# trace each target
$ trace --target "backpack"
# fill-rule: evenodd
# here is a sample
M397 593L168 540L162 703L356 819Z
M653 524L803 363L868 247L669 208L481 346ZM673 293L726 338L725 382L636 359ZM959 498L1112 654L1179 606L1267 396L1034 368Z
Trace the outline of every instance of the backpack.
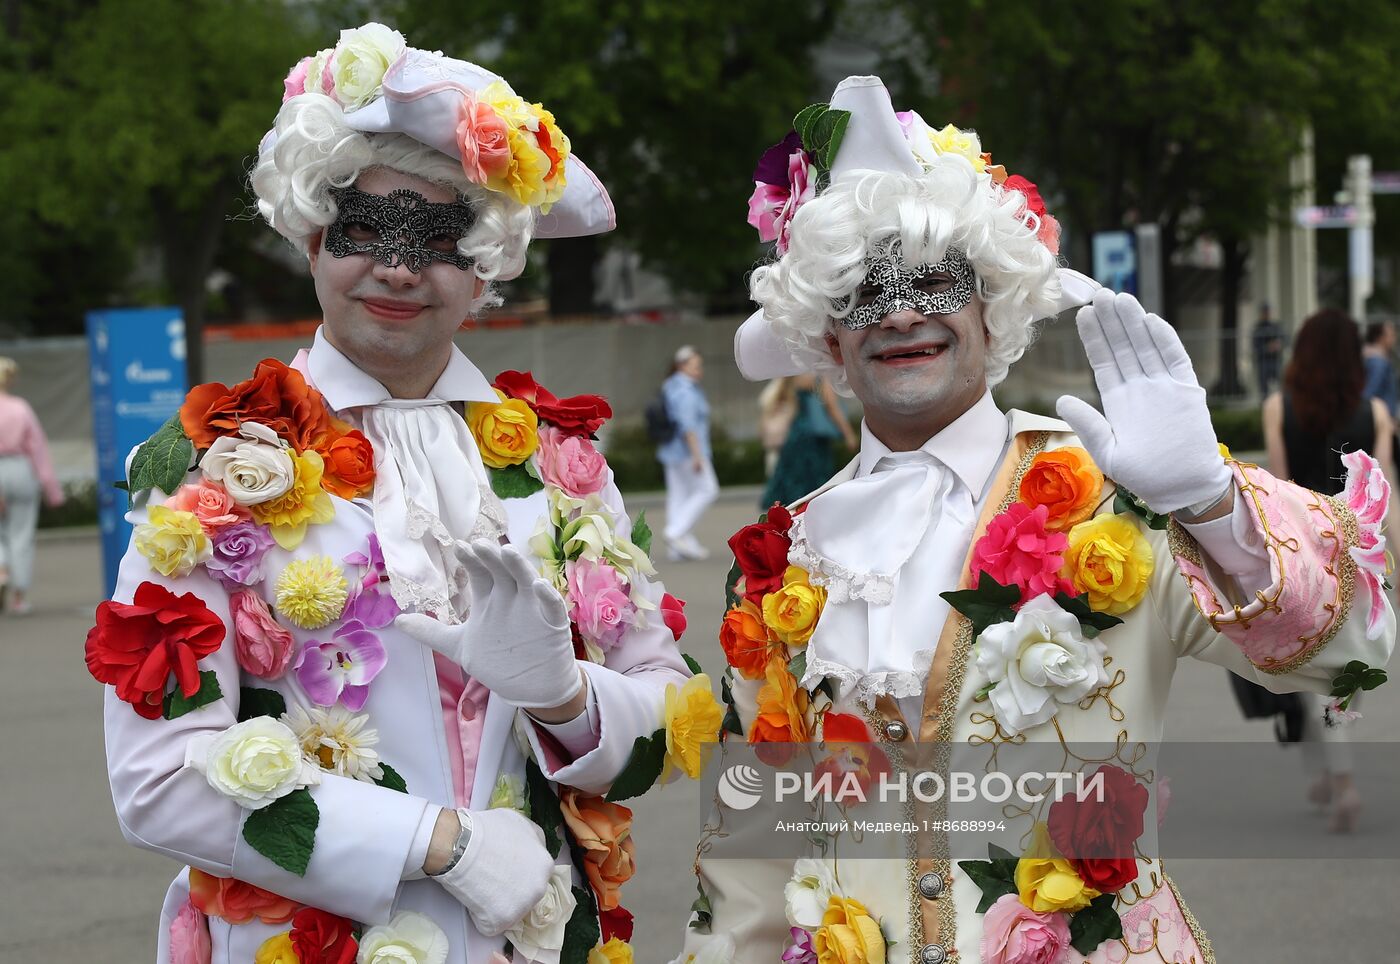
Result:
M647 435L655 445L664 445L676 437L678 427L670 413L666 401L663 386L645 407L644 418Z

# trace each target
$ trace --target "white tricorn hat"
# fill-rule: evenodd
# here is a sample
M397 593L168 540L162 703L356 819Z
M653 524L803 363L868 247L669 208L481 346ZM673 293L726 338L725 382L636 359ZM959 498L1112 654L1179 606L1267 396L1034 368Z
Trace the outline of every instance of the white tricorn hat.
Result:
M914 112L895 113L888 91L880 78L872 76L850 76L837 85L829 105L830 112L847 111L844 129L829 164L831 182L856 172L876 171L917 175L941 152L935 145L936 133ZM794 357L788 345L759 309L740 326L735 337L735 359L741 374L747 379L756 381L804 373L809 368ZM1061 268L1058 272L1062 290L1056 313L1090 303L1099 283L1075 270Z

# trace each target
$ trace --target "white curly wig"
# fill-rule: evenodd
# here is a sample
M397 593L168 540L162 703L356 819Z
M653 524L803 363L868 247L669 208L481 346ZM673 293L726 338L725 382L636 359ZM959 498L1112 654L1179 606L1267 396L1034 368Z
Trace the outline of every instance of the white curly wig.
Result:
M332 98L313 92L288 99L278 112L273 131L264 140L250 177L261 217L305 255L313 237L334 220L338 211L328 189L353 184L363 171L379 166L425 179L458 192L471 203L477 220L458 244L459 253L473 260L471 271L488 283L470 308L475 313L500 302L490 282L518 277L525 265L527 248L534 234L535 215L531 209L499 193L486 191L469 181L458 161L401 133L363 133L345 125L342 107Z
M984 321L988 336L986 375L989 388L1001 382L1035 337L1037 320L1055 315L1060 292L1056 258L1037 237L1039 219L1028 210L1024 194L994 185L990 174L977 172L965 157L941 154L919 175L873 171L853 171L837 179L822 194L802 205L791 222L789 248L783 257L754 271L750 280L751 295L798 360L828 378L838 390L849 395L843 370L832 358L825 338L834 323L851 310L853 293L866 274L865 258L872 247L898 237L907 265L937 263L950 245L963 249L977 276L977 294L985 306ZM832 301L846 305L839 312Z

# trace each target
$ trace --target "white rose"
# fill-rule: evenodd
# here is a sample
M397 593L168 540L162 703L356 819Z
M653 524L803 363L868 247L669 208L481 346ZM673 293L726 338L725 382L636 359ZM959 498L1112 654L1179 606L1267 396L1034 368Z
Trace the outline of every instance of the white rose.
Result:
M784 888L785 908L790 925L813 931L820 927L831 896L841 893L833 872L826 862L818 859L804 858L796 860L793 875Z
M449 945L447 936L439 926L426 916L412 912L400 912L387 924L371 927L361 936L356 964L443 964L447 958Z
M537 964L558 964L563 943L565 928L576 906L576 901L572 893L570 867L555 865L546 893L522 921L504 933L523 958Z
M1074 704L1108 680L1104 665L1105 645L1097 639L1084 639L1077 618L1061 609L1049 595L1042 594L1024 604L1014 620L987 627L976 643L976 668L995 684L989 695L998 724L1010 736L1051 719L1057 711L1057 704Z
M322 81L325 69L335 53L335 48L325 48L314 55L308 67L303 93L325 93Z
M189 741L186 751L186 765L202 772L210 785L245 809L256 810L267 806L302 786L319 783L319 773L304 761L297 735L285 724L268 716L260 716L232 726L217 735L203 734Z
M364 106L379 95L384 76L390 65L405 51L406 43L402 34L382 24L372 22L358 28L342 30L331 69L337 98L346 111L352 111Z
M288 447L273 430L259 423L245 422L240 427L240 437L225 436L215 440L205 454L201 464L205 477L223 484L232 499L243 506L257 505L280 497L290 490L295 481L295 466Z

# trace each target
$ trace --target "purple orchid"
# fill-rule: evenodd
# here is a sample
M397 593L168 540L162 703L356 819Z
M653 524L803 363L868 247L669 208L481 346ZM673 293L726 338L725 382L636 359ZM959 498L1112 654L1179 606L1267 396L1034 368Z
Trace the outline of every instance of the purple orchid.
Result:
M790 927L790 934L793 945L785 950L781 959L784 964L817 964L818 959L812 943L812 934L802 928Z
M330 641L322 642L312 639L305 642L294 668L297 679L313 703L320 706L332 706L338 701L351 711L358 712L363 707L368 695L369 685L387 664L387 654L377 635L357 620L348 620L339 627Z
M343 558L345 563L362 567L365 571L358 585L353 587L342 615L343 619L360 621L368 629L379 629L389 625L401 611L387 588L387 570L381 547L375 534L371 533L368 538L368 546L366 552L354 552Z

